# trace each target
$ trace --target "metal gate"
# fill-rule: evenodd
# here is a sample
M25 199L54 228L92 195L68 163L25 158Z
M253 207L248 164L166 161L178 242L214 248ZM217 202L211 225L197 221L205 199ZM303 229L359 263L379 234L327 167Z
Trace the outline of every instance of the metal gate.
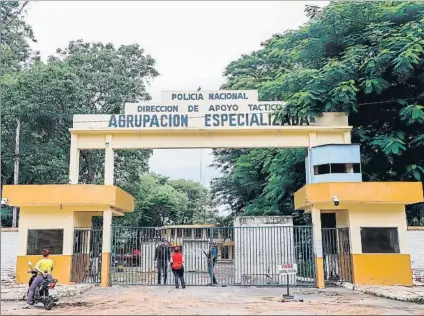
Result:
M352 283L352 269L350 248L349 229L347 228L323 228L322 231L323 255L324 265L324 275L326 283L337 282L347 282Z
M83 228L78 228L74 230L74 246L72 260L72 266L71 281L77 283L101 283L101 265L102 243L102 229L94 228L85 229Z
M267 286L283 286L289 285L315 286L315 275L312 230L312 226L276 226L272 227L228 227L184 228L112 227L111 285L153 285L158 284L159 276L162 284L174 285L174 277L169 264L169 254L161 259L156 256L156 249L168 249L170 255L176 246L180 247L184 257L185 281L188 286L207 285L215 283L220 285ZM287 277L281 277L278 270L278 266L287 263L298 263L298 274Z

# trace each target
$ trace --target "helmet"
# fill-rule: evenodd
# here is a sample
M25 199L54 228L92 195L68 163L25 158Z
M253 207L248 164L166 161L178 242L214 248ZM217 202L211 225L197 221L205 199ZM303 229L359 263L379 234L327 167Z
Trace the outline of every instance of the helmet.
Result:
M180 250L180 248L179 247L175 247L174 250L175 252L179 252Z
M49 249L44 249L42 255L44 256L42 257L47 257L50 253Z

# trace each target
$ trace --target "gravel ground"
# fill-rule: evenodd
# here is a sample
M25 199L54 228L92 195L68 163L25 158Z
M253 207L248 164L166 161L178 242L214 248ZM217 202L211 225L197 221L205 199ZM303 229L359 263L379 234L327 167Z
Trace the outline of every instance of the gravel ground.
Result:
M27 310L22 309L24 302L1 302L1 315L71 315L75 314L86 315L206 315L343 315L424 315L423 305L412 303L394 301L382 298L370 296L342 288L331 288L323 290L313 289L297 289L292 292L296 299L303 299L303 302L282 302L281 296L286 291L282 288L230 287L188 287L184 289L177 289L170 287L162 286L140 287L131 287L93 288L81 296L67 299L62 299L59 305L50 311L46 311L41 307L33 307Z

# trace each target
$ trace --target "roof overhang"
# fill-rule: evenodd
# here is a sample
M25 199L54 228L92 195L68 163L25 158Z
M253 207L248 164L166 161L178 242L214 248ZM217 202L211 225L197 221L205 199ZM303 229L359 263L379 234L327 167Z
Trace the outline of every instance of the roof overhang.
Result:
M339 183L335 182L323 183L305 185L294 194L295 208L299 210L306 210L315 205L333 204L333 196L336 196L342 205L350 204L358 204L362 203L375 204L401 204L405 205L423 202L423 187L421 182L343 182Z
M114 211L115 215L121 215L126 212L132 212L134 208L134 197L128 193L117 187L112 185L61 184L57 185L7 185L3 186L2 198L8 198L7 204L12 206L21 207L50 206L73 207L77 212L85 209L88 211L102 211L111 207Z

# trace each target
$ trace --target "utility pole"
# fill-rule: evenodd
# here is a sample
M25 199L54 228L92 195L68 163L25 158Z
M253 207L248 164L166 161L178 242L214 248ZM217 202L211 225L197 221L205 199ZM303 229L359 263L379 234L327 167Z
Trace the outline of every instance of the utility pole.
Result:
M21 119L17 117L16 121L17 125L16 124L15 143L15 150L14 171L14 185L18 185L19 183L19 177L20 157L20 139L21 123ZM17 227L17 222L18 208L14 206L13 210L12 219L12 227L15 228Z
M200 182L203 186L203 179L202 170L203 164L202 149L200 149L200 163L199 174Z

